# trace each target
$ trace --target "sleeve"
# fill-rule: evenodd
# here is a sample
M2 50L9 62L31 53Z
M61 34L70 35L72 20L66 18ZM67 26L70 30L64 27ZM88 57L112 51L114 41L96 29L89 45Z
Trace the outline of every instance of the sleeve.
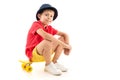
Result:
M32 26L32 30L31 33L35 35L37 30L40 28L42 28L40 24L36 22L34 22Z
M57 34L58 30L54 28L51 26L52 30L52 33L53 35Z
M58 30L57 30L53 28L53 35L57 34Z

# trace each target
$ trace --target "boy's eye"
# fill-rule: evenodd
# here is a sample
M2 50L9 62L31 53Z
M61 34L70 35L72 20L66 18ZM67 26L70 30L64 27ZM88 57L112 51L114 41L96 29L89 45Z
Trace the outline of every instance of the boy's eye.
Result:
M48 14L45 14L45 16L48 16Z
M45 16L50 16L52 19L53 15L45 14Z

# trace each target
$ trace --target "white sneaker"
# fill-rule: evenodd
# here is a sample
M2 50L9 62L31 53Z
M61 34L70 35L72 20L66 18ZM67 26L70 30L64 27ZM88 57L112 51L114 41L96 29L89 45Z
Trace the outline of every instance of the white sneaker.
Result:
M58 69L59 69L63 72L67 72L67 68L66 68L62 65L58 63L55 63L55 65L57 68Z
M61 75L61 71L58 69L57 69L55 65L51 62L49 65L45 66L44 72L45 71L46 71L54 75L59 76Z

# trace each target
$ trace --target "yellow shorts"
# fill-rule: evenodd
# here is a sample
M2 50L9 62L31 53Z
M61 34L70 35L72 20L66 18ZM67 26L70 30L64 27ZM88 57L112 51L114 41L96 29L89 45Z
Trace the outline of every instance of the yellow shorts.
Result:
M31 61L34 62L44 62L45 61L44 57L37 52L37 48L35 47L33 50L32 54L32 58ZM51 51L51 54L53 54L53 51Z

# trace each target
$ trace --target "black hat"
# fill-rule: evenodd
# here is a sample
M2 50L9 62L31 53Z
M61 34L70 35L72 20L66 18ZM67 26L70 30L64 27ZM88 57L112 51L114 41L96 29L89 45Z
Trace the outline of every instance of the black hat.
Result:
M39 9L36 14L36 19L39 20L38 16L37 18L38 13L42 13L44 10L49 9L53 10L55 14L54 15L53 20L55 20L57 18L58 14L58 12L56 8L51 6L50 4L43 4Z

